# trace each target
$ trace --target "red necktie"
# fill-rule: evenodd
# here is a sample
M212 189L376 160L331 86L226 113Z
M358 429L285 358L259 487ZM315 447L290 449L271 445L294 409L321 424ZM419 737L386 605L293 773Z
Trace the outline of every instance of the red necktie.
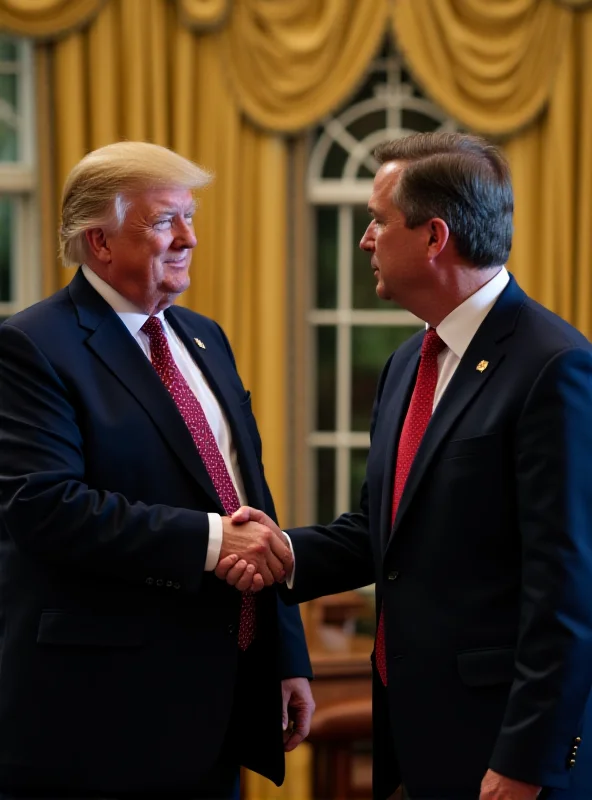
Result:
M210 477L226 513L230 515L240 507L239 498L202 407L175 363L159 317L149 317L142 327L142 331L148 336L153 367L172 397L193 438L196 447ZM244 650L252 643L255 633L255 597L253 593L243 591L238 638L239 647Z
M412 463L431 417L438 376L438 366L437 359L439 354L445 346L434 328L429 328L424 337L416 382L402 429L397 454L393 495L391 525L394 523L398 507ZM387 673L383 606L380 614L375 645L375 655L376 665L383 684L387 686Z

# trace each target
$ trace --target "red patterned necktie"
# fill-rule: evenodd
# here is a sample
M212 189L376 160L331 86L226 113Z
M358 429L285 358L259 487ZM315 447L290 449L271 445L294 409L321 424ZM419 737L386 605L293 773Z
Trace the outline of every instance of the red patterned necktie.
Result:
M412 463L431 417L438 376L438 366L437 359L445 344L439 337L434 328L429 328L424 337L422 345L420 362L416 382L404 422L398 446L393 493L391 526L394 522L398 507ZM380 614L375 643L375 657L377 669L383 684L387 686L387 676L384 619L384 605Z
M149 338L152 366L172 397L191 434L200 456L210 477L226 513L230 515L240 507L239 498L213 433L200 403L190 388L175 362L169 347L160 319L154 316L148 318L141 329ZM255 633L255 595L250 592L243 592L238 635L239 646L243 651L252 643Z

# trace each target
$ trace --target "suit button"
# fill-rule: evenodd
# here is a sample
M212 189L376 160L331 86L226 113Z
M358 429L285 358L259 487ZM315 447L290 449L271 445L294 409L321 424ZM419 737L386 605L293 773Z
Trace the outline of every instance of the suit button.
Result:
M230 635L234 634L235 630L235 625L231 624L228 627L228 632Z
M166 582L166 587L168 588L172 587L173 583L173 582L169 580L169 581Z
M151 585L154 583L154 579L150 577L148 577L145 582L147 585Z
M394 570L388 573L388 580L390 581L394 581L398 579L399 575L399 571Z
M159 579L156 581L156 585L160 587L163 585L163 580L161 579Z
M574 767L576 763L575 759L571 759L569 762L569 768L570 768Z
M580 744L582 740L580 736L574 738L574 743L579 745Z

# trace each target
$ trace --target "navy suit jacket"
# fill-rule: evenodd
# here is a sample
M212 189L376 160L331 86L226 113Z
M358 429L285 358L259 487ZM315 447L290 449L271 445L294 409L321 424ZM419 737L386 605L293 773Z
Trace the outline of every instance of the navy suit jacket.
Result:
M299 611L285 607L272 587L257 596L257 639L238 663L237 633L241 594L204 570L209 528L207 512L225 512L176 406L147 359L119 318L79 272L69 286L0 326L0 788L23 786L86 789L105 793L191 791L217 761L232 718L239 719L240 762L281 783L284 774L280 679L311 674ZM261 460L261 444L250 401L238 375L228 341L216 323L185 308L171 307L164 314L202 371L229 420L249 503L276 517ZM206 344L205 350L195 345L195 336Z
M391 509L397 443L415 381L423 332L418 333L391 356L381 376L371 426L372 440L359 512L345 514L328 526L290 530L296 558L295 590L284 594L297 602L375 582L377 608L385 605L388 690L375 686L375 794L382 799L403 779L412 797L432 796L461 797L463 792L476 792L488 767L515 779L564 791L556 797L581 800L592 797L592 522L592 347L586 338L556 316L527 297L512 279L476 333L431 419L411 469L393 527Z

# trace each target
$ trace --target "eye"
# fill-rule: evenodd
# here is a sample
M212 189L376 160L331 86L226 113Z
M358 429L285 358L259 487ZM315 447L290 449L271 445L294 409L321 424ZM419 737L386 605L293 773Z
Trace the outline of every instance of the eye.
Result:
M158 230L165 230L170 229L172 223L172 219L173 218L169 217L158 220L154 223L154 228Z
M193 224L193 220L194 212L190 212L184 215L184 217L185 221L189 224Z

